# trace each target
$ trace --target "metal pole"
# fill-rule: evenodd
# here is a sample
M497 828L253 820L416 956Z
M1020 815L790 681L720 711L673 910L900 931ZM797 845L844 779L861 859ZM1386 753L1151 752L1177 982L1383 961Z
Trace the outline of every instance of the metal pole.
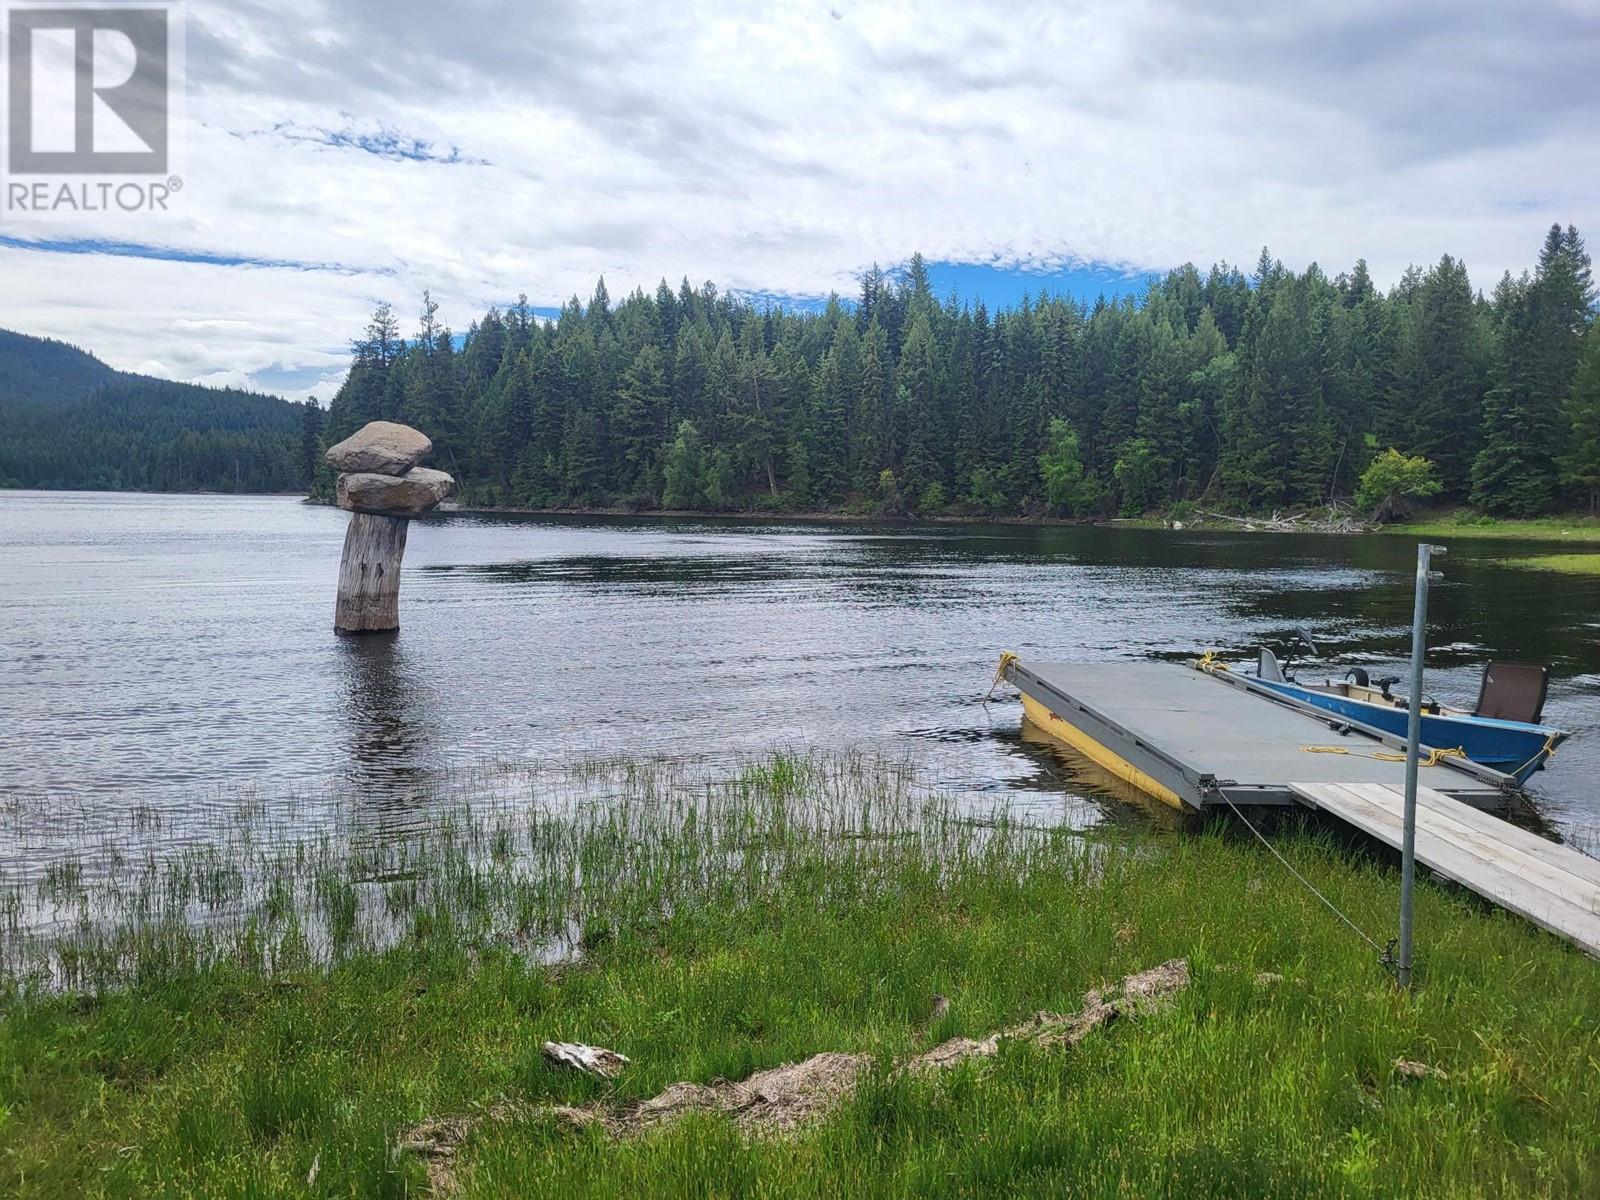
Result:
M1423 682L1423 668L1426 640L1426 618L1432 554L1445 554L1445 548L1422 543L1418 545L1413 622L1403 823L1398 979L1401 988L1409 988L1412 982L1413 950L1413 894L1415 870L1415 835Z

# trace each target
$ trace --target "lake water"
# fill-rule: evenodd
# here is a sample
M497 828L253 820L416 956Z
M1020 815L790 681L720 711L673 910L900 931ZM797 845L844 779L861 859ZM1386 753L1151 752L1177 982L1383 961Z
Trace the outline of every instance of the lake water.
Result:
M440 773L499 763L562 762L599 755L673 755L717 763L777 747L866 748L913 757L930 782L975 798L1067 807L1086 821L1108 809L1051 750L1019 737L1020 706L1009 697L981 704L1001 649L1036 658L1187 658L1207 648L1248 656L1259 643L1298 655L1291 631L1304 624L1340 663L1399 671L1408 647L1415 542L1405 539L996 526L905 527L720 520L602 519L446 514L412 524L398 636L342 639L331 628L336 573L347 514L287 498L0 492L0 797L30 812L116 813L138 805L172 818L245 791L287 803L333 792L390 812ZM1548 662L1555 672L1546 718L1575 732L1531 793L1553 827L1591 847L1600 836L1600 581L1510 568L1498 561L1540 547L1453 541L1433 598L1429 688L1439 699L1472 702L1485 658Z

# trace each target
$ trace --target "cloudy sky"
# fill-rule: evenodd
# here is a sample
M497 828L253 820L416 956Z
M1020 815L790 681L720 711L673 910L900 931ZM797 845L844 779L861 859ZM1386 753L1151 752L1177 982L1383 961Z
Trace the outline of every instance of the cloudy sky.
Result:
M1316 260L1333 274L1364 255L1381 283L1446 251L1465 258L1479 286L1529 264L1551 220L1600 231L1600 7L1592 0L1526 5L1347 0L1281 6L1243 2L975 3L537 3L490 0L195 0L187 6L187 109L182 131L184 188L175 213L0 223L0 326L72 340L124 369L327 398L344 372L348 344L377 300L392 301L409 327L425 286L456 328L521 292L548 308L605 276L613 297L666 276L801 300L854 288L854 276L873 260L891 266L920 249L964 295L1002 301L1043 283L1089 291L1187 261L1252 263L1264 243L1295 268Z

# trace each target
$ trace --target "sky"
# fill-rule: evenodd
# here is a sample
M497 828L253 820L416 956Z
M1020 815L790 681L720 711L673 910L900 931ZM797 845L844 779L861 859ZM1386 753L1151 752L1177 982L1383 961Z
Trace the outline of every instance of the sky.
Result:
M1263 245L1296 270L1316 261L1333 275L1364 256L1380 286L1446 252L1464 258L1478 287L1530 265L1551 221L1600 231L1600 5L1591 0L1513 5L1350 0L989 4L977 2L550 3L488 0L194 0L186 6L186 103L177 131L183 186L171 212L0 221L0 326L75 342L123 370L328 399L346 371L349 345L377 301L392 302L409 330L428 287L455 329L523 292L541 309L590 293L602 274L613 297L681 278L802 305L855 289L859 271L925 254L939 293L1000 306L1041 290L1118 294L1182 262L1253 264Z

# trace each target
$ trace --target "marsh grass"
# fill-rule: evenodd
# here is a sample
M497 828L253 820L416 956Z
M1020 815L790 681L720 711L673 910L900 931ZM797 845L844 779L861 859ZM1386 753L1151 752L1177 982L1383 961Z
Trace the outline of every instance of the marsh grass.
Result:
M1556 554L1528 556L1504 560L1507 565L1577 575L1600 575L1600 553Z
M1600 520L1589 514L1575 514L1522 518L1495 517L1462 509L1415 521L1386 525L1380 532L1408 536L1561 541L1571 543L1600 543Z
M1565 945L1457 890L1424 882L1418 895L1421 988L1401 996L1370 955L1258 848L1219 825L1186 834L1072 831L971 814L918 785L905 763L782 754L715 777L667 763L583 765L573 786L528 804L447 808L402 836L323 836L289 844L238 822L214 845L61 867L13 885L0 1032L0 1195L417 1195L423 1166L391 1152L397 1131L424 1116L471 1112L502 1098L569 1103L649 1097L673 1081L727 1079L824 1050L866 1051L881 1065L835 1116L789 1140L742 1142L724 1119L706 1115L624 1144L533 1117L483 1126L461 1150L457 1170L466 1195L1593 1195L1600 1186L1600 1088L1596 1087L1600 968ZM921 1080L894 1073L891 1062L954 1035L979 1036L1041 1008L1072 1010L1086 988L1178 955L1191 960L1195 982L1165 1014L1108 1028L1068 1053L1009 1046L996 1061ZM1306 824L1284 822L1275 839L1290 861L1366 929L1392 926L1396 885L1391 863ZM611 1085L552 1070L538 1052L544 1039L591 1041L623 1051L634 1064ZM1406 1083L1391 1068L1398 1056L1438 1065L1449 1077ZM934 992L951 999L944 1017L929 1018Z

